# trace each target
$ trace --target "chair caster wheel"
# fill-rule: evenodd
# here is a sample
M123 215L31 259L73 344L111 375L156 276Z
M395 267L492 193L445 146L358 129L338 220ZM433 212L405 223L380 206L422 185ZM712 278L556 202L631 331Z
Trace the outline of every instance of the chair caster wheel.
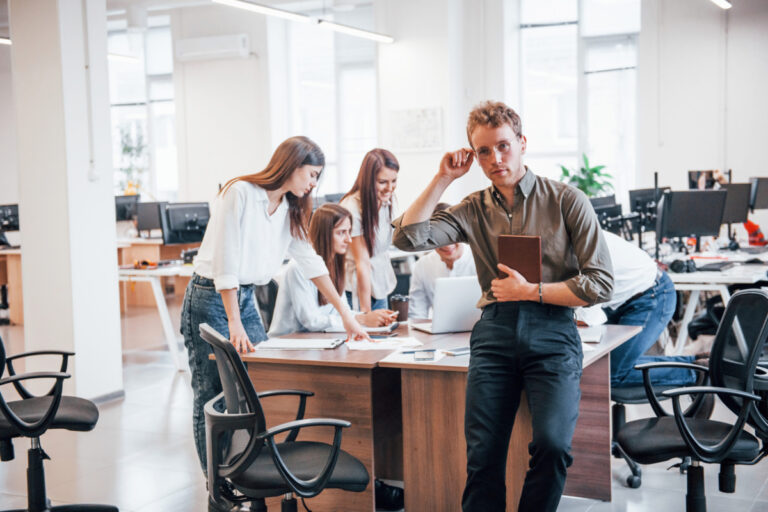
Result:
M628 487L634 489L638 489L641 485L641 477L639 476L631 475L627 477L626 482Z

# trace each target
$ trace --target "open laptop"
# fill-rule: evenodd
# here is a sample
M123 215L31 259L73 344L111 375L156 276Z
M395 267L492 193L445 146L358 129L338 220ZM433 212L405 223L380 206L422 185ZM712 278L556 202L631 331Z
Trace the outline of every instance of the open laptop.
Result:
M415 320L411 322L411 327L433 334L471 331L474 325L480 319L481 311L476 305L481 296L482 292L476 276L468 276L464 277L452 277L440 278L436 279L432 320Z

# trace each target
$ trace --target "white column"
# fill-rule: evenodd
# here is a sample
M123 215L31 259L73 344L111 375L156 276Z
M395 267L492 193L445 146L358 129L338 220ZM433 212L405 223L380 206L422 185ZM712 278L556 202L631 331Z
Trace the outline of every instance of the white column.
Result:
M104 0L10 0L13 86L15 101L19 178L23 284L26 350L56 349L76 351L66 391L87 398L105 397L122 391L121 344L112 174L106 51L106 6ZM35 363L29 361L28 370L50 368L50 361Z

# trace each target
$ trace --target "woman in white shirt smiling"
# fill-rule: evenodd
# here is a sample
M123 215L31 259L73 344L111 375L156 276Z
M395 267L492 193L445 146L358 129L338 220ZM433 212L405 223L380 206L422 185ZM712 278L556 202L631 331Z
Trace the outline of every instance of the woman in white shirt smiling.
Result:
M392 201L397 181L399 163L392 153L383 149L372 149L364 158L356 182L340 203L352 213L351 251L347 258L347 278L346 289L348 298L354 308L356 298L361 312L387 308L386 298L396 287L396 278L390 261L388 252L392 239Z
M203 409L206 402L222 391L215 362L209 360L210 346L199 336L199 325L206 322L229 339L241 354L254 349L252 344L267 338L256 307L253 286L265 284L277 273L285 257L290 256L325 297L339 312L345 329L351 337L368 338L330 279L324 263L306 240L308 218L311 212L311 193L325 164L324 156L319 147L307 137L291 137L279 145L266 168L260 172L235 178L226 183L214 201L210 219L195 264L195 271L187 288L182 309L181 330L188 350L194 399L193 410L193 427L196 446L202 467L206 471L205 425Z
M335 330L342 328L342 318L318 291L316 286L306 278L298 262L292 261L288 265L278 292L272 323L269 332L270 337L305 331L316 332L328 329ZM351 240L352 217L349 211L337 204L328 203L320 206L312 215L309 227L309 239L315 250L323 259L329 271L330 278L340 293L344 290L345 280L345 259ZM356 319L363 325L374 327L386 325L391 321L394 312L384 309L357 314Z

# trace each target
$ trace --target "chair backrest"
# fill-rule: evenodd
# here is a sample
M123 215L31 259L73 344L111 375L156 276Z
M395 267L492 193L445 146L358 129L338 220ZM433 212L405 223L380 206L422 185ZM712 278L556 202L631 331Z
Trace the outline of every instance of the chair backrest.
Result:
M738 292L731 297L715 337L710 355L710 380L713 386L730 388L750 392L763 390L768 392L768 376L757 365L762 354L768 337L768 293L758 289L751 289ZM768 422L765 415L759 411L766 408L759 406L754 408L748 420L751 425L762 432L768 433ZM742 405L742 399L730 396L720 396L721 400L733 413L738 415Z
M254 287L254 293L259 306L259 310L265 331L269 330L275 307L278 290L278 284L273 278L270 282L264 285L259 285Z
M257 433L266 430L266 424L264 414L259 400L252 383L249 378L245 367L236 350L230 341L206 323L199 325L201 338L209 344L213 350L224 394L227 413L233 414L246 413L255 413L257 420L254 426ZM233 450L243 449L251 433L237 432L233 436L231 446Z
M6 354L2 337L0 337L0 378L2 378L4 372L6 359Z

